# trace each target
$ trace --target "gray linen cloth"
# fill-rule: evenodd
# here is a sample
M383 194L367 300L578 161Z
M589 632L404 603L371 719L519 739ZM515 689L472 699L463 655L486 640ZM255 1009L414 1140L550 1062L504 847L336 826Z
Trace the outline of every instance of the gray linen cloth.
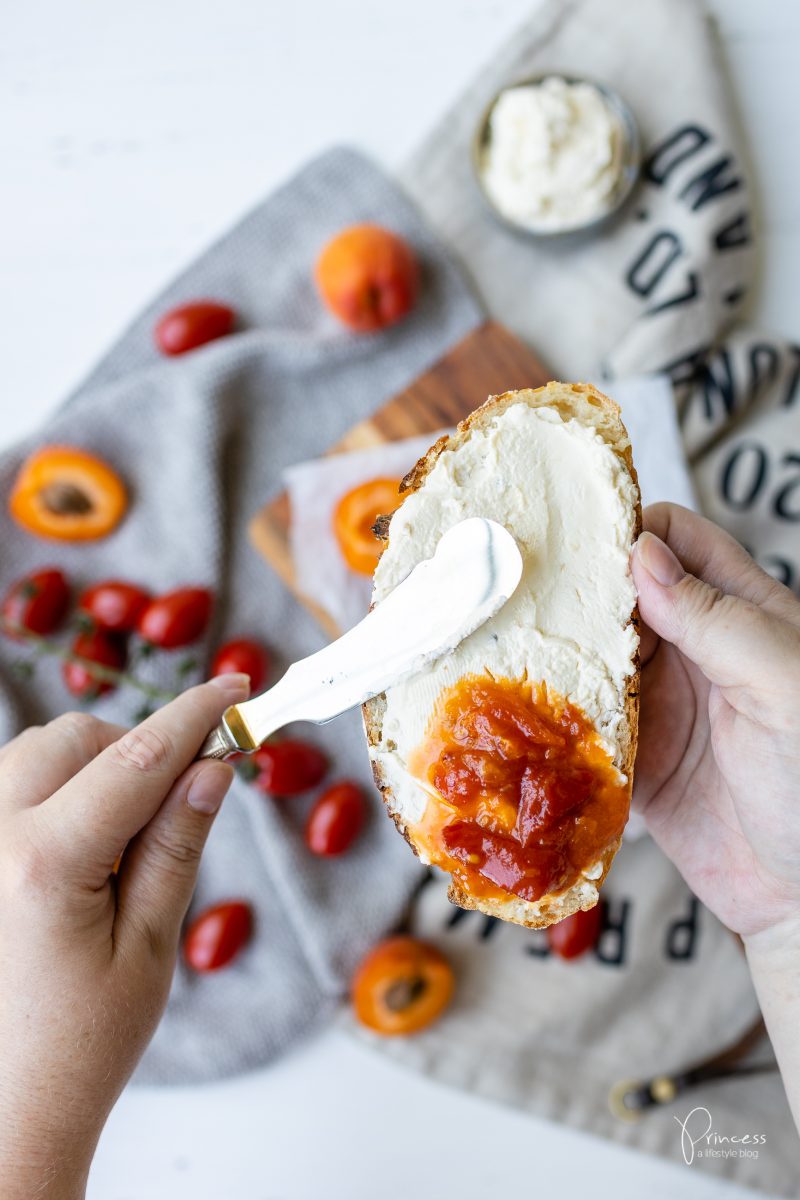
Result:
M60 563L79 586L108 577L126 577L159 592L187 583L212 586L217 597L214 621L193 673L175 683L186 652L158 653L136 668L142 676L175 690L201 677L208 652L225 637L251 634L273 647L277 671L324 643L318 628L248 544L245 527L253 512L279 484L284 466L317 454L426 368L481 320L481 313L456 270L406 200L373 166L351 150L338 149L320 157L245 219L174 283L140 317L40 434L0 456L0 493L6 497L24 455L50 441L73 444L95 451L121 471L130 487L134 504L121 527L109 539L82 545L45 542L21 531L1 508L2 587L37 566ZM343 860L313 860L302 844L302 828L311 798L274 802L237 778L212 834L202 867L194 909L231 897L249 898L256 911L255 941L235 965L213 977L194 977L179 965L168 1011L136 1077L143 1081L182 1082L218 1077L266 1062L329 1010L344 990L355 963L400 914L419 869L375 800L373 818L357 846ZM324 311L313 290L312 267L319 249L340 227L363 220L379 221L408 238L422 261L424 281L419 305L404 323L377 336L353 336ZM0 637L0 740L76 705L61 682L57 660L40 660L29 680L13 667L28 651ZM153 348L152 329L157 316L175 303L204 295L229 301L240 315L241 332L181 358L164 361ZM352 714L309 733L330 753L334 775L371 780L358 717ZM142 698L125 688L92 706L99 717L131 724Z

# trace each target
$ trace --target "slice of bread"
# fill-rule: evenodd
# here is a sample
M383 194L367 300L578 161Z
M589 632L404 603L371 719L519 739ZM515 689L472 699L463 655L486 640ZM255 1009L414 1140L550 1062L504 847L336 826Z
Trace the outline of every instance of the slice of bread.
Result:
M497 616L424 672L364 704L364 720L374 774L393 819L422 861L438 861L431 852L429 806L444 803L429 782L413 774L411 763L425 739L442 697L462 680L473 677L528 681L579 710L595 732L612 774L630 798L637 741L638 695L638 620L628 555L641 527L641 506L629 439L616 404L590 385L551 383L542 388L494 396L462 422L454 434L437 441L403 481L401 507L378 524L387 544L376 571L373 602L378 604L418 562L430 556L440 536L459 520L479 514L505 525L516 537L526 563L518 590ZM448 892L453 903L529 927L545 926L597 903L599 890L621 841L618 831L566 887L531 900L494 886L471 893L462 873Z

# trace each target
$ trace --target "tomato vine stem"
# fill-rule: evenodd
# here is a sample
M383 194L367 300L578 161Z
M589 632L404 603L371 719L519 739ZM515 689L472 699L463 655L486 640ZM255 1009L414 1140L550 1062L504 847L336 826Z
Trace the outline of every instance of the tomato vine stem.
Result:
M81 665L99 682L107 682L117 686L126 686L133 687L150 699L166 703L176 698L176 693L149 683L126 671L120 671L74 654L71 650L52 639L33 632L1 615L0 616L0 629L16 639L24 641L35 650L37 657L57 657L64 661Z

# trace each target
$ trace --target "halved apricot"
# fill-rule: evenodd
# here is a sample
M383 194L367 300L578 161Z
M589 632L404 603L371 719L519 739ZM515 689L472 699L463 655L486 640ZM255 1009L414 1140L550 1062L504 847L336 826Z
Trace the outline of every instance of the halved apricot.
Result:
M439 1017L451 1000L454 984L453 970L444 955L433 945L408 936L397 936L380 943L363 960L354 977L352 995L356 1016L363 1025L385 1036L408 1035L424 1029Z
M401 479L381 477L367 481L353 488L341 498L334 513L333 528L344 559L354 571L368 576L372 576L383 546L372 529L379 516L393 512L400 503L399 490Z
M104 461L83 450L67 446L48 446L34 453L22 464L9 500L9 510L16 521L28 531L42 537L73 541L90 540L104 537L116 527L126 511L128 500L125 486L120 478Z

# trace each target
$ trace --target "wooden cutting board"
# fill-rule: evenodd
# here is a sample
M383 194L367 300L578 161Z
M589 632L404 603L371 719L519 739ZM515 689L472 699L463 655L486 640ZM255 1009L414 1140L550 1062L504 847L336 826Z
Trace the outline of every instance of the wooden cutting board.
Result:
M363 449L380 444L436 431L457 424L491 395L510 390L539 387L549 380L550 374L531 350L499 324L487 321L471 333L442 359L368 418L354 426L325 453L332 454ZM296 589L289 542L290 508L287 492L281 492L256 513L248 527L251 541L303 604L307 607L331 637L339 636L340 631L327 613Z

